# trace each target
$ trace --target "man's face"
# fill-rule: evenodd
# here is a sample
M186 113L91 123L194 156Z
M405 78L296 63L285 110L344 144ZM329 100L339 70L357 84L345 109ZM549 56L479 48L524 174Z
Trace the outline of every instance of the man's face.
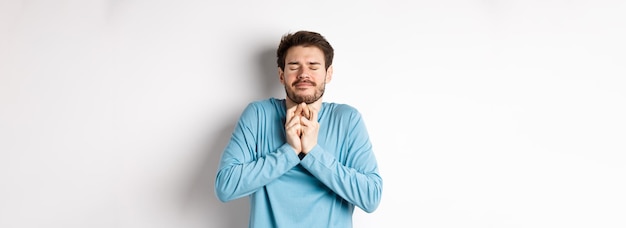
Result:
M279 68L280 81L284 85L287 97L294 102L298 104L303 102L310 104L320 99L324 93L326 83L329 82L332 76L332 66L325 70L325 61L323 52L319 48L312 46L308 47L296 46L288 49L285 61L285 67L284 71Z

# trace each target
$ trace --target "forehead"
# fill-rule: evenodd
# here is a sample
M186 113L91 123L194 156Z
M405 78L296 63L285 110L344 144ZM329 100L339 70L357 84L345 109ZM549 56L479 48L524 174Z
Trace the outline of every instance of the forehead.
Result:
M322 50L314 46L306 46L308 47L300 46L296 46L289 48L286 55L286 60L287 62L298 61L302 61L306 60L308 62L313 61L321 63L324 63L324 54Z

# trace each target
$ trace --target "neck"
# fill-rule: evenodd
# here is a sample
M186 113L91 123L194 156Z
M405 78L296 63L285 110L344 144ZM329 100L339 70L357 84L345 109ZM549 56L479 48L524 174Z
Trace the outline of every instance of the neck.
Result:
M316 101L310 104L307 105L310 107L311 107L316 110L320 110L321 108L322 102L322 98L321 98ZM292 107L297 105L297 103L296 103L287 97L286 100L286 109L288 109Z

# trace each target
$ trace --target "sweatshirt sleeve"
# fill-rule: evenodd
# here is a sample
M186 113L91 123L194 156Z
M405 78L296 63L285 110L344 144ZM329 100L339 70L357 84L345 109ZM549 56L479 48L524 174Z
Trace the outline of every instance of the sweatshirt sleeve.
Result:
M345 132L347 133L338 135L346 145L339 145L333 148L322 148L319 144L305 156L300 164L333 191L347 201L369 213L373 212L378 206L381 199L383 182L378 170L377 162L373 152L371 143L364 123L361 116L358 112L353 111L348 118L350 120L348 125L343 127L334 132ZM327 150L338 150L342 149L347 151L341 152L347 154L345 161L340 161Z
M215 192L218 199L223 202L232 200L246 196L256 191L296 166L300 161L293 149L287 144L280 146L277 150L264 153L257 152L257 146L258 134L263 130L258 128L263 125L257 123L267 120L261 118L263 110L253 104L249 104L242 114L233 132L230 140L222 153L215 181Z

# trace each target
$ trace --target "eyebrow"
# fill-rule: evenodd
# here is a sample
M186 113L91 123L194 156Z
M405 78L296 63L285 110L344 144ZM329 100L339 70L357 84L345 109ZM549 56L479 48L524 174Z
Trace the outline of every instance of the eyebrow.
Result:
M287 65L298 65L301 63L297 61L290 61L292 62L288 62ZM316 62L312 61L313 62L308 62L308 65L321 65L321 63L320 62Z

